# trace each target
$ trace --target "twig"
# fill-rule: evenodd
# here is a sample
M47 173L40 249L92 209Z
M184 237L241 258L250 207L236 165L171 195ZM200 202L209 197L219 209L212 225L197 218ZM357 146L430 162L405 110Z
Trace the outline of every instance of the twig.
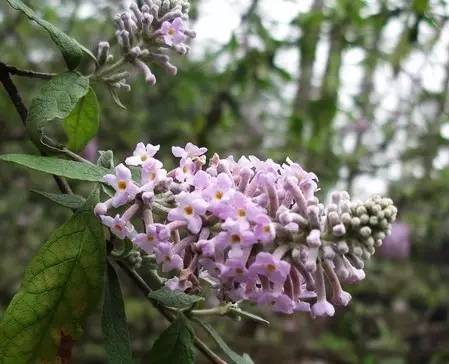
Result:
M152 290L139 274L128 266L123 261L117 260L116 262L133 282L135 283L145 296L148 299L148 295ZM227 362L222 359L211 349L198 337L193 333L194 343L197 349L205 355L212 363L217 364L227 364ZM158 304L152 300L150 301L157 310L170 322L174 321L174 316L170 313L162 306Z
M28 115L28 110L23 102L18 90L11 78L9 69L4 63L0 62L0 83L2 84L15 107L19 115L23 125L26 127L26 123ZM61 192L67 194L71 194L73 193L69 185L66 180L59 176L53 175L56 183Z
M6 69L9 74L24 77L42 79L47 80L52 78L57 75L53 73L47 73L30 70L22 69L17 68L17 67L0 62L0 67Z

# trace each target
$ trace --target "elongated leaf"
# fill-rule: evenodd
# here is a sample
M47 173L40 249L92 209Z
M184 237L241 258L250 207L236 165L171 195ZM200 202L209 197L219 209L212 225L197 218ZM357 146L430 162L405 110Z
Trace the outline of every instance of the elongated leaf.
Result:
M79 100L77 104L70 114L64 121L64 127L68 140L67 144L68 148L76 152L81 151L86 145L97 133L99 125L99 109L97 99L95 93L92 88L89 88L89 92Z
M176 364L193 364L195 361L195 356L193 344L193 335L189 323L183 314L179 313L177 318L159 337L154 344L151 350L149 364L167 364L171 363Z
M16 364L70 362L73 345L80 335L81 326L88 315L95 307L101 295L103 283L105 248L102 226L92 212L93 207L98 200L98 191L88 199L82 210L72 216L66 223L59 227L39 250L28 266L20 289L11 302L0 323L0 364Z
M168 287L164 287L160 289L149 293L148 297L152 299L157 301L165 306L176 308L184 308L189 307L195 303L204 300L204 298L199 296L186 294L180 291L173 291L167 288Z
M33 99L30 108L27 123L27 128L34 143L37 145L41 145L41 137L43 133L43 129L48 125L50 121L57 119L62 120L69 116L81 98L86 95L89 90L89 81L86 77L82 76L75 72L67 72L57 76L45 83L43 87L39 90L39 94Z
M93 55L75 40L67 35L51 23L43 19L39 18L33 10L20 0L7 0L11 7L24 13L27 17L35 22L47 31L53 41L59 48L65 60L67 65L70 70L75 69L80 63L83 55L83 51L87 53L91 58Z
M231 360L231 364L255 364L251 359L248 354L244 354L241 356L232 350L221 337L217 331L213 327L207 323L197 320L206 331L210 335L223 351Z
M119 279L112 265L108 263L107 268L107 275L104 298L102 322L102 328L105 348L107 356L107 360L109 364L132 364L133 360L125 310Z
M0 160L11 162L27 167L31 169L55 175L62 176L67 178L87 181L100 182L104 179L102 177L110 171L102 167L85 163L50 157L46 157L23 154L6 154L4 155L0 155Z
M35 193L45 197L50 200L64 207L72 209L78 209L82 207L85 203L85 199L81 196L73 194L59 194L44 192L45 191L31 190Z

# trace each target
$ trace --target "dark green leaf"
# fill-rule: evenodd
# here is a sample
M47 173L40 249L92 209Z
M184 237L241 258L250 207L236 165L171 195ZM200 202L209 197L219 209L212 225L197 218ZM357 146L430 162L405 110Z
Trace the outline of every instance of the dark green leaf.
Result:
M21 288L12 300L0 323L0 358L2 364L15 364L70 362L72 349L81 332L81 326L88 315L95 307L101 295L104 281L104 267L105 247L102 227L92 210L98 199L98 193L94 192L83 208L55 231L49 239L39 250L26 269Z
M184 308L189 307L195 303L203 300L205 298L198 296L186 294L180 291L173 291L165 287L161 288L161 289L151 292L148 297L168 307L179 308Z
M86 145L97 133L99 125L99 109L97 99L95 93L91 87L87 94L79 100L75 107L64 121L64 127L68 140L67 144L68 148L76 152L81 151Z
M150 364L193 364L195 360L193 341L193 335L189 323L183 314L179 313L175 321L161 334L152 347L150 354Z
M68 72L59 75L49 81L39 90L39 94L32 101L27 122L27 128L33 141L36 145L40 145L43 130L51 120L58 119L63 120L70 114L82 97L86 95L89 90L89 81L86 77L82 76L75 72Z
M50 200L62 206L75 210L80 208L85 204L85 199L81 196L73 194L59 194L44 192L45 191L31 190L35 193L45 197Z
M103 181L103 176L110 171L102 167L85 163L56 158L22 154L6 154L4 155L0 155L0 160L11 162L39 171L72 179L82 180L86 181L99 182Z
M112 265L108 263L107 268L107 275L104 298L102 322L102 329L104 338L104 342L108 363L113 364L129 364L133 363L131 347L124 304L119 279Z
M233 351L226 343L219 334L212 326L207 323L197 320L206 331L210 335L223 351L231 360L231 364L254 364L254 363L247 353L241 356Z
M47 31L53 41L59 48L65 60L67 65L70 70L75 69L80 63L83 55L83 51L92 57L93 55L86 49L82 46L74 39L70 37L49 22L38 17L35 12L20 0L7 0L11 7L24 13L27 17L35 22Z

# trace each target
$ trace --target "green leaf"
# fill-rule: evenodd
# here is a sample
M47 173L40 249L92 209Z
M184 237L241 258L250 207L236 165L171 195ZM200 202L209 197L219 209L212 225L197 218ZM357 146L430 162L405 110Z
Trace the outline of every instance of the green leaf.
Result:
M204 300L204 298L199 296L186 294L180 291L173 291L166 287L160 289L152 292L148 294L148 297L168 307L179 308L186 308L191 306L195 303Z
M23 154L5 154L0 156L0 160L11 162L39 171L72 179L96 182L102 182L104 175L110 172L108 169L98 166L85 163L50 157L46 157Z
M170 363L177 364L194 364L195 360L195 356L193 344L193 335L189 324L185 316L181 313L179 313L175 321L161 334L152 347L150 354L150 364L166 364Z
M39 90L39 94L32 101L27 122L27 128L34 143L39 146L41 143L41 137L44 129L52 120L57 119L62 120L69 116L77 104L79 100L87 94L89 90L89 79L74 72L67 72L57 76L49 81Z
M20 290L13 298L0 323L0 363L5 364L16 364L70 362L73 343L80 337L81 326L89 314L95 307L102 293L104 274L105 246L102 226L92 212L93 207L98 200L97 190L88 200L82 210L73 215L70 219L56 230L49 239L39 250L26 269Z
M100 155L96 163L96 164L105 168L112 169L114 168L114 156L112 151L110 150L104 151L100 150L98 153Z
M85 198L81 196L73 194L58 194L35 190L30 190L33 192L40 195L45 197L50 200L62 206L75 210L81 208L85 202Z
M64 121L64 129L68 138L67 147L76 152L81 151L86 145L97 133L99 126L99 108L96 95L92 88L90 88L87 94L79 100L75 107L69 115Z
M206 331L214 340L223 351L231 360L231 364L254 364L251 358L246 353L241 356L233 351L226 343L219 334L212 326L207 323L203 322L199 320L196 320Z
M129 364L133 363L131 347L124 304L119 279L112 265L108 263L107 268L107 277L106 281L104 299L102 321L102 328L105 348L107 356L107 362L111 364Z
M51 23L38 17L36 13L29 7L20 0L7 0L7 1L11 7L24 13L27 17L35 22L47 31L53 41L59 48L69 69L72 70L76 68L80 63L83 55L83 51L87 53L91 58L93 54L75 40L67 35Z

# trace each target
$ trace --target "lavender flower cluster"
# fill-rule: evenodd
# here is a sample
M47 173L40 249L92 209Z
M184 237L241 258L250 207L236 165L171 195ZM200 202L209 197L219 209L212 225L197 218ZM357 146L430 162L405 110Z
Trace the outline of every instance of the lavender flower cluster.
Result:
M177 74L177 68L171 63L168 55L164 53L164 49L172 49L182 55L188 54L189 48L184 42L189 38L195 37L195 32L187 28L188 15L190 4L185 0L145 0L141 8L134 2L130 5L129 10L116 15L114 19L116 24L116 34L122 57L118 62L113 63L114 58L110 51L110 44L104 41L99 43L97 57L98 65L97 76L117 89L131 89L126 80L129 75L126 71L117 72L121 65L129 63L138 69L144 76L147 83L155 86L156 78L148 64L152 62L161 65L169 74L173 75Z
M139 183L133 180L131 170L121 163L115 169L115 174L107 174L103 180L116 191L111 198L96 205L95 212L117 238L130 240L145 254L154 257L162 273L169 277L164 284L173 290L199 292L201 280L211 283L222 301L234 301L248 300L260 305L270 306L274 311L290 314L296 311L308 311L314 316L332 316L335 311L333 305L347 305L352 297L342 289L341 283L356 283L364 278L364 262L368 260L389 232L397 212L390 198L374 197L364 202L352 202L346 192L333 192L330 203L325 208L315 196L318 186L318 178L289 159L281 165L270 159L263 161L253 156L242 157L236 162L233 157L222 159L215 153L206 164L206 150L189 143L184 147L172 147L172 154L179 159L179 166L168 172L163 168L163 163L154 157L160 146L139 143L132 156L124 160L127 165L140 170ZM110 209L119 209L123 214L106 215Z

